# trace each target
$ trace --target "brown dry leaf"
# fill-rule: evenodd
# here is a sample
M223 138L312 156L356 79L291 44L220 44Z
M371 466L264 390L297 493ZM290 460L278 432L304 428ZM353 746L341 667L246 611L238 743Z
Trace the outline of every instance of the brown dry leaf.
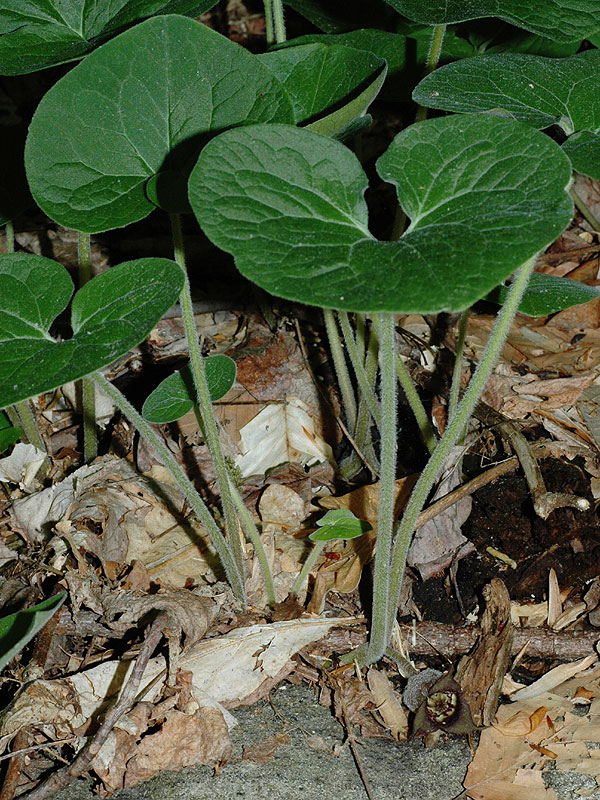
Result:
M278 733L267 738L260 742L253 745L244 745L243 748L242 760L252 760L259 764L263 765L269 762L280 745L289 744L291 740L288 734L284 733Z
M370 667L367 674L367 683L375 701L377 710L393 737L398 741L403 741L407 739L408 731L408 719L401 701L401 694L395 691L386 673Z
M152 732L137 729L133 735L122 730L117 730L113 741L106 743L93 763L93 767L109 791L137 785L166 770L180 770L187 767L203 765L213 765L217 762L231 757L231 744L227 725L221 712L214 708L199 708L192 715L171 709L155 731L156 722L151 719Z
M541 706L532 713L525 710L519 710L512 716L501 723L496 721L492 726L506 737L520 737L525 736L531 733L541 724L545 717L547 710L545 706Z
M547 692L549 692L572 677L582 672L592 665L597 659L597 655L593 653L576 662L572 662L560 665L549 671L533 683L517 691L509 697L512 701L527 700L540 696Z

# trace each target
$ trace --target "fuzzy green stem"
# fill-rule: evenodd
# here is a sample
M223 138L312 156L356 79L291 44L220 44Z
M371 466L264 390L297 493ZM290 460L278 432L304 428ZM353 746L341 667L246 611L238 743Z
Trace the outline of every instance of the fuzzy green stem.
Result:
M388 605L391 555L394 519L394 492L396 472L397 442L397 384L394 360L395 345L394 338L395 333L394 316L389 313L379 313L378 318L378 326L380 349L381 393L381 465L379 489L379 503L376 548L373 573L372 619L369 641L367 649L382 654L389 641L389 620Z
M91 463L98 455L98 444L96 426L95 388L91 378L83 378L81 382L81 395L83 422L83 454L85 463ZM89 234L78 232L78 266L79 288L86 284L92 277L91 239Z
M276 602L276 597L272 574L268 559L257 527L240 494L231 481L230 489L244 533L253 545L255 555L258 560L265 587L267 601L270 606L274 606Z
M204 501L161 438L117 388L100 373L94 373L92 380L100 387L131 423L135 426L142 437L150 444L169 471L205 529L222 563L228 580L235 594L245 602L246 597L245 582L224 536L216 523Z
M12 219L6 223L5 227L6 247L6 253L14 253L15 247L14 225Z
M425 65L424 77L434 71L437 67L440 61L446 28L445 24L433 26L429 50ZM416 116L415 121L418 122L425 120L428 114L428 109L419 105Z
M331 309L323 309L323 313L330 349L342 398L348 428L353 431L356 425L357 411L356 402L352 385L339 335L334 313Z
M477 404L499 358L535 264L535 257L520 267L515 276L504 305L498 315L496 323L488 341L480 362L459 405L455 414L450 420L445 432L417 482L412 492L396 534L391 569L389 601L387 605L389 617L387 626L391 626L397 610L408 551L418 517L436 480L445 460L463 432ZM370 655L374 663L384 653L372 648Z
M365 400L361 397L359 404L355 433L355 439L359 448L367 457L372 470L376 473L379 471L379 463L374 451L370 435L371 417ZM379 348L377 336L374 329L371 329L364 362L367 380L370 386L375 386L378 366L378 356ZM364 465L354 452L345 465L343 474L346 479L353 478ZM361 335L364 339L366 328L366 318L362 315L357 313L357 334L362 330Z
M395 348L395 367L398 380L417 422L422 438L431 454L437 445L436 435L409 371L397 350Z
M293 585L290 593L293 597L298 596L303 587L304 583L308 578L311 569L312 569L328 541L317 541L309 553L304 563L302 568Z
M265 21L266 31L266 42L269 47L273 45L275 40L274 37L274 28L273 17L272 0L264 0Z
M171 214L171 221L175 260L181 267L184 277L184 285L180 295L181 310L189 351L190 365L200 413L204 424L204 436L214 464L221 499L222 507L229 544L239 572L243 575L243 554L239 531L239 525L231 492L228 471L221 446L205 371L205 365L201 352L194 317L190 285L186 267L180 214Z
M282 0L271 0L272 4L275 40L276 43L281 43L286 41L286 30L285 25L283 4Z
M360 392L360 400L364 399L370 413L379 428L381 415L379 404L375 395L372 382L369 381L355 338L349 318L348 312L338 310L337 314L342 332L346 349L356 377Z
M600 222L597 218L591 211L587 205L573 187L571 186L569 193L576 207L591 227L596 231L600 231Z
M15 404L16 411L21 422L21 426L29 443L33 445L39 450L43 452L48 452L38 428L36 418L28 399Z
M458 407L460 392L461 377L466 333L468 325L469 315L469 308L462 313L460 320L457 337L457 343L451 387L449 401L447 419L451 420L455 414Z

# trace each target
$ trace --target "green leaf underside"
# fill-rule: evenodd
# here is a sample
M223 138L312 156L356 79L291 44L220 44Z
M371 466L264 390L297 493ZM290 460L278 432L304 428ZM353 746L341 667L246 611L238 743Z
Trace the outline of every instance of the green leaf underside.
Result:
M258 59L284 87L292 102L297 125L335 110L342 110L357 93L374 85L379 89L385 78L385 61L366 51L357 52L355 48L321 43L316 43L295 47L291 47L259 55ZM343 128L367 109L365 108L341 122Z
M570 136L562 146L563 151L567 154L575 171L588 176L596 180L600 180L600 134L589 131L581 131Z
M131 23L149 16L168 13L176 13L196 17L213 7L219 0L126 0L111 2L90 3L85 0L63 0L59 3L46 0L0 0L0 75L14 75L27 73L80 58L110 36Z
M511 54L485 55L446 65L423 79L413 92L413 99L421 105L456 112L468 113L491 112L514 118L538 128L544 128L554 124L560 125L567 135L580 130L598 131L600 127L600 50L590 50L564 59L555 59L523 54Z
M183 17L165 16L147 20L97 49L59 81L43 98L32 121L26 147L26 171L33 196L44 212L67 227L91 233L109 230L145 218L156 206L147 195L158 192L156 202L169 210L186 210L172 205L178 186L182 204L186 202L187 175L208 135L235 125L276 120L293 123L293 113L289 99L272 75L251 53L203 25ZM155 177L160 173L165 175L165 197Z
M384 86L380 96L390 100L398 100L410 95L410 89L422 76L426 58L429 50L431 35L430 30L423 30L423 34L412 38L391 32L372 29L361 29L345 33L335 34L310 34L284 43L282 47L286 48L314 43L321 43L329 45L341 45L359 50L367 51L387 61L387 73ZM473 47L467 42L454 35L454 31L448 31L444 39L443 48L440 63L444 64L457 58L464 58L475 54Z
M0 670L4 668L46 624L63 603L67 596L67 592L62 592L28 609L0 618Z
M144 403L142 410L143 416L150 422L154 424L163 424L176 421L192 410L195 403L195 392L190 368L187 364L183 369L176 371L163 380L149 396ZM205 359L205 371L211 399L214 402L226 395L235 382L236 370L236 363L226 355L217 355Z
M489 17L497 17L539 35L558 41L571 41L580 40L600 29L600 0L524 0L459 0L386 0L397 12L413 20L430 24L445 24Z
M565 192L570 180L570 164L558 146L547 137L517 122L491 117L445 117L411 126L397 136L377 165L380 176L396 185L400 202L412 223L399 242L379 242L370 235L364 198L367 179L355 156L341 144L308 131L280 125L258 126L228 132L209 143L190 177L190 203L205 233L218 246L234 255L237 267L247 277L271 293L298 302L353 311L385 311L430 313L462 310L486 294L525 261L551 243L570 221L573 207Z
M327 512L317 523L320 529L310 534L308 538L314 541L349 540L355 538L372 529L370 523L360 520L348 509L335 509Z
M78 291L73 300L71 318L73 338L58 342L51 337L48 331L56 316L67 307L74 287L67 272L61 265L44 257L26 254L0 255L0 408L53 389L65 383L81 378L110 364L144 339L158 319L176 300L183 284L181 268L173 261L151 258L123 263L94 278Z
M539 273L533 273L519 306L519 312L534 317L544 316L597 299L600 294L600 289L570 279ZM501 304L505 302L508 292L508 286L501 285L492 292L488 299Z

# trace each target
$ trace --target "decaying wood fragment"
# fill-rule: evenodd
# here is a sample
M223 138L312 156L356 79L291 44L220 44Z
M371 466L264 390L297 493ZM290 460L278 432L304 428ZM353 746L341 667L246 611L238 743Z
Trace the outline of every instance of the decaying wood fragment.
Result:
M455 678L461 686L463 699L468 703L475 725L490 725L496 713L503 679L508 669L513 638L513 628L510 615L510 598L504 583L498 578L494 578L483 588L483 595L487 605L482 616L480 635L472 653L462 658L456 671Z

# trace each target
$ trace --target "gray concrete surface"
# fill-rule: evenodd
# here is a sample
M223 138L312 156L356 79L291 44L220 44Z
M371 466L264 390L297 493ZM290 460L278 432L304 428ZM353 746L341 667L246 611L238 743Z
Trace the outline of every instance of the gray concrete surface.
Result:
M347 746L337 757L330 752L344 740L344 731L327 709L319 706L310 688L284 684L271 696L278 715L267 702L234 710L239 723L232 733L233 758L216 778L209 767L192 768L176 773L164 772L149 782L115 793L112 797L118 800L239 800L366 800L367 796L350 750ZM427 750L420 740L397 744L383 739L369 739L360 745L360 757L375 800L451 800L462 792L461 783L472 755L465 737L453 737L432 750ZM559 800L577 800L579 789L592 789L596 782L587 776L549 771L544 777L554 789ZM281 745L266 765L241 760L242 747L283 731L289 735L291 743ZM89 782L79 781L56 795L54 800L90 800L95 797ZM321 736L329 752L313 749L307 745L309 734ZM588 800L600 800L600 792L585 795Z

